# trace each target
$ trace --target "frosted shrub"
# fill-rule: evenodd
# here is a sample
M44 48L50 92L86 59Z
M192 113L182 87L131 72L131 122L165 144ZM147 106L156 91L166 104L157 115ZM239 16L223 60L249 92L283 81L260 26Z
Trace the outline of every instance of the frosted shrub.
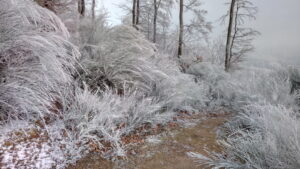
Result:
M206 103L209 107L210 108L217 108L220 106L229 106L231 98L231 94L232 93L228 94L224 92L228 90L224 90L225 86L232 90L235 88L229 84L231 83L226 83L230 76L230 75L226 73L220 65L211 64L210 62L202 62L200 63L194 64L189 67L189 69L187 69L187 73L191 74L195 76L198 84L207 86L207 88L206 92L202 94L208 95L207 96L208 100Z
M230 156L225 159L231 159L230 163L234 162L238 164L239 168L280 168L288 168L295 169L300 167L299 158L300 160L300 149L299 142L300 138L299 127L300 129L299 121L296 114L290 109L285 108L284 106L262 105L253 104L245 108L244 112L239 119L242 125L248 124L246 129L245 126L236 127L236 123L232 125L228 124L227 125L230 130L230 134L228 138L226 138L226 145L225 143L226 153Z
M80 30L82 37L80 47L82 58L74 45L68 42L69 34L62 22L51 12L39 6L28 0L20 1L7 1L1 0L0 21L0 66L0 107L1 135L0 139L1 163L12 168L19 168L23 166L42 168L64 168L68 163L73 163L90 151L91 146L97 145L100 149L106 146L110 149L103 152L107 157L124 155L124 146L121 138L130 134L140 127L147 125L163 124L170 120L177 110L187 110L195 111L201 108L206 97L200 94L206 87L200 88L194 81L194 77L181 73L175 60L163 55L158 54L154 45L146 40L143 36L131 27L119 26L109 30L105 23L105 18L94 21L84 20ZM19 137L23 139L14 151L10 151L10 147ZM82 68L77 70L77 58L81 62ZM33 152L31 156L23 156L28 152ZM32 156L38 157L37 161L32 160Z
M273 67L275 68L267 69L259 68L253 69L255 68L246 69L239 73L234 74L234 79L238 79L240 82L240 86L237 91L242 94L244 93L254 97L252 101L253 103L260 102L267 102L276 105L280 104L288 106L292 106L294 103L295 96L290 94L290 87L291 85L289 72L281 67ZM250 101L245 100L244 102L249 103Z
M91 94L86 88L83 92L79 92L75 97L75 102L64 116L65 123L68 129L71 129L75 140L85 143L91 141L97 144L102 148L104 143L111 142L112 149L105 155L113 155L124 156L124 148L121 141L121 137L127 135L135 130L145 124L149 124L153 125L158 124L163 124L168 121L173 114L172 112L166 112L162 113L161 110L162 103L151 97L144 97L136 92L125 93L125 94L121 96L110 90L106 90L105 92Z
M80 59L84 60L91 59L98 57L97 52L101 52L101 51L105 50L107 41L111 39L109 37L108 35L110 31L108 24L106 20L107 17L106 14L101 12L93 21L93 19L89 17L85 17L80 20L79 30L80 36L80 42L79 46L83 57Z
M144 36L133 28L123 25L115 27L108 31L105 25L105 19L100 19L88 27L93 30L91 34L91 39L85 39L86 44L84 48L89 50L83 50L84 57L81 64L87 69L87 72L82 74L83 79L92 90L105 89L107 85L111 88L119 90L119 94L125 91L129 90L133 91L138 90L146 96L153 97L166 104L161 109L174 110L182 110L187 109L193 111L198 110L203 107L206 96L201 94L207 88L200 88L194 81L194 76L183 74L180 70L177 61L172 57L158 53L154 45L146 40ZM82 34L88 34L84 28Z
M207 96L206 94L208 90L207 86L206 85L202 83L197 85L194 81L194 77L192 76L187 75L183 74L179 74L176 76L171 76L167 79L165 79L157 83L156 86L155 90L152 91L151 95L157 96L160 100L164 100L166 104L165 103L165 108L172 110L179 110L193 112L198 112L204 108L206 107L206 103L209 101Z
M62 90L69 90L63 87L70 83L72 78L71 74L75 72L75 61L79 54L75 47L67 41L68 35L66 29L59 19L52 13L41 8L29 1L7 1L1 0L0 25L0 63L1 67L0 74L0 92L1 96L0 99L1 119L7 121L20 118L25 119L36 119L48 113L51 114L51 109L56 109L53 104L58 101Z
M244 69L230 73L231 74L226 73L221 66L212 64L208 62L196 64L187 69L188 73L192 74L198 77L198 81L203 82L210 86L210 92L209 94L214 102L211 102L211 104L215 103L235 109L239 109L241 106L250 104L251 103L262 103L268 102L276 105L280 104L289 106L293 106L298 95L291 95L290 90L291 84L289 71L279 66L274 66L270 68L265 68L245 67Z
M189 153L188 155L197 159L199 163L218 168L291 168L299 168L299 140L300 140L298 112L299 106L296 101L298 97L298 92L291 93L291 79L296 78L294 74L278 65L269 66L269 68L262 68L250 67L228 74L222 71L218 66L202 63L193 66L187 71L197 76L199 81L203 81L210 86L209 94L213 99L209 106L224 106L229 108L238 113L235 118L231 119L225 126L225 129L221 135L224 140L219 142L226 148L224 154L211 153L211 157L205 157L200 154L194 153Z
M291 94L296 94L296 95L298 94L299 96L300 91L299 92L300 86L300 70L296 68L290 68L289 70L291 82ZM299 105L300 102L299 101L299 97L297 99Z
M95 52L88 53L87 59L82 61L83 65L87 68L88 74L84 74L83 76L89 86L94 90L98 87L103 89L105 85L107 85L113 88L122 89L124 85L129 87L147 91L151 90L153 83L158 79L166 76L162 71L157 70L156 66L146 59L154 56L154 46L149 42L143 38L139 37L142 35L131 28L126 26L120 26L111 29L105 37L103 36L95 40L100 42L98 43L94 43L94 48L90 49ZM101 42L101 38L110 39L102 44Z
M61 119L63 114L68 108L72 100L73 82L73 75L76 74L76 61L79 56L79 51L68 41L69 35L68 31L58 17L51 12L39 6L30 0L15 1L13 0L0 0L0 78L0 127L1 161L0 163L10 168L21 168L25 166L32 168L50 168L55 166L58 168L64 167L69 152L77 148L80 153L80 149L75 144L61 133L65 127ZM66 146L66 153L61 149ZM75 152L72 159L76 159Z

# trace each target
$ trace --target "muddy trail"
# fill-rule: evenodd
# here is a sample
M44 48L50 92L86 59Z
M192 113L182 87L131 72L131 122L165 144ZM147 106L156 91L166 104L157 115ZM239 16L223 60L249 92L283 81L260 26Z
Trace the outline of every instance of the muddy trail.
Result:
M128 149L128 154L126 159L117 160L114 162L102 158L96 154L91 154L77 162L76 164L68 167L68 169L144 169L199 169L204 168L186 154L189 152L196 152L201 154L207 156L207 152L220 152L223 148L217 144L217 129L224 124L229 117L229 115L213 115L211 116L203 116L195 122L189 122L191 125L184 127L177 127L166 131L156 136L149 136L145 141L145 142L130 146Z

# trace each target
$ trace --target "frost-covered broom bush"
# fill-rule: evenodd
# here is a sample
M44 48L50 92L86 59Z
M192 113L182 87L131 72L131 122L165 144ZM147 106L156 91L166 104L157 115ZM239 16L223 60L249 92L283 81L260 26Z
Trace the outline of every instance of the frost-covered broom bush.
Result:
M59 123L63 113L67 110L72 100L73 82L73 75L76 71L74 66L79 53L73 45L68 42L68 32L63 24L58 17L51 12L41 7L29 0L22 0L18 1L10 0L0 0L0 79L0 136L1 152L0 163L10 168L21 168L25 166L31 168L51 168L53 165L58 167L65 162L66 155L60 148L63 142L66 147L75 147L71 140L69 140L60 133L64 127L64 123ZM15 143L7 144L7 139L13 141L13 138L19 140L24 137L31 139L18 141L18 144L11 149L10 145ZM38 140L37 135L44 135L44 141ZM27 157L26 153L32 155Z
M159 53L153 44L146 40L146 38L132 27L123 25L115 27L109 30L105 24L104 16L97 20L88 24L83 24L81 32L84 43L82 49L83 56L82 65L87 69L87 73L82 74L83 79L92 90L105 89L105 86L123 91L129 90L133 91L137 90L141 92L146 96L155 97L166 104L163 107L169 110L182 109L188 108L191 109L198 109L203 105L201 104L205 96L201 95L203 88L199 88L194 81L193 77L182 73L179 69L179 67L175 60L168 56Z
M105 155L124 155L121 138L145 124L162 124L171 119L174 111L180 107L191 107L198 106L197 102L201 102L201 96L192 92L197 86L192 77L181 73L176 65L167 64L169 58L165 57L160 59L153 44L150 43L132 28L125 26L116 27L110 30L106 29L96 29L94 39L82 39L81 51L83 55L80 59L83 66L82 76L77 76L75 66L79 54L74 46L68 42L68 33L61 21L51 12L38 6L29 0L19 1L7 1L1 0L0 25L1 33L0 42L1 76L0 91L1 127L0 144L10 146L20 133L24 138L13 151L8 146L1 146L1 163L11 168L19 168L25 166L32 168L61 168L88 153L91 144L98 144L100 148L109 143L111 150ZM84 87L82 80L86 81L89 87ZM43 136L42 142L38 136ZM31 154L31 156L24 156L24 154Z
M221 137L225 140L221 142L224 146L226 156L211 153L211 157L204 157L196 152L188 154L194 158L198 158L200 163L219 168L291 168L299 168L299 158L300 154L299 147L300 136L299 129L299 105L295 102L298 97L296 92L291 94L291 74L288 70L278 66L274 66L267 68L249 68L228 74L223 73L213 65L204 64L194 66L189 72L197 75L209 83L212 83L210 92L214 99L214 104L211 106L218 106L222 105L230 108L238 113L236 117L226 124L224 132Z
M83 65L87 67L90 72L86 78L88 84L94 89L101 83L109 86L113 88L121 89L124 85L124 84L144 91L151 90L154 81L159 78L166 76L163 72L157 70L157 68L146 59L154 55L154 46L149 42L143 38L140 38L141 34L135 31L131 28L126 26L117 26L119 27L112 28L107 34L99 37L99 44L94 44L98 46L96 46L96 52L90 53L89 57L93 59L83 61ZM100 44L102 38L110 39L105 42ZM104 86L98 86L102 88ZM108 38L104 37L107 36Z
M65 119L77 132L75 133L81 142L87 142L91 141L97 144L102 148L107 141L111 143L112 149L105 155L124 155L124 147L121 141L122 137L129 134L145 124L150 125L163 124L173 118L175 110L191 110L195 111L200 109L202 100L206 97L201 95L203 89L198 87L192 76L183 74L179 69L176 61L165 55L159 54L154 45L145 39L143 35L131 27L122 25L109 29L105 23L105 17L100 15L98 19L94 21L84 19L80 30L82 43L81 50L82 55L81 62L84 68L80 77L88 86L83 85L85 90L83 94L76 95L75 106L69 109L69 116L67 113ZM87 87L93 91L93 95L89 94ZM123 127L120 128L121 123Z
M207 107L206 103L209 101L207 93L208 93L208 85L202 82L196 83L195 80L196 80L194 76L182 73L179 69L179 67L176 61L164 55L159 55L157 59L156 58L156 63L160 69L168 74L168 78L157 82L154 87L150 94L150 95L158 97L162 100L166 101L166 107L173 110L179 110L194 112L198 112Z
M249 129L247 130L241 127L237 128L233 128L234 126L229 126L232 134L227 139L228 148L226 147L229 154L234 156L231 158L236 158L236 161L240 161L240 166L247 168L287 168L295 169L300 167L300 143L299 145L300 137L300 131L299 133L300 126L299 119L293 110L285 107L286 106L276 106L268 104L262 105L253 104L245 108L244 112L241 116L240 119L246 122Z
M189 153L190 156L197 159L200 163L217 168L223 168L260 169L284 169L282 168L296 169L300 167L299 158L300 160L300 148L299 144L300 136L299 130L300 126L299 120L294 111L283 106L274 106L269 104L263 105L253 104L244 108L244 112L240 114L238 119L242 125L238 127L234 124L227 123L226 126L229 131L229 135L227 135L225 141L220 142L224 146L226 155L211 153L211 157L205 157L200 154L194 153ZM243 126L247 123L247 127Z
M0 21L0 57L1 73L0 91L1 95L0 99L1 117L2 122L8 121L15 119L33 120L48 114L52 113L51 109L56 109L58 105L55 106L55 102L59 102L61 91L69 89L64 89L72 80L72 75L75 71L75 61L78 53L71 43L67 42L68 33L61 21L51 12L41 8L29 1L21 1L1 0Z
M246 98L239 98L238 100L247 104L252 102L253 103L262 103L266 102L275 105L284 105L288 107L294 106L297 95L290 94L291 83L290 78L290 74L288 70L279 65L274 65L270 68L249 68L237 73L233 74L233 79L239 79L240 83L237 92L239 93L236 95L249 95L253 97L250 100ZM234 81L231 82L235 83Z
M92 94L85 88L84 92L76 92L75 101L63 118L67 127L76 132L72 132L74 138L82 143L88 143L92 142L102 148L106 147L106 143L110 143L109 151L103 154L108 157L115 156L124 156L124 147L121 138L135 131L139 127L145 124L154 125L159 124L163 124L169 120L173 114L173 112L167 112L161 113L162 102L152 97L144 97L136 92L128 92L121 96L115 92L108 89L99 93Z
M233 72L230 74L224 72L223 68L219 65L210 64L209 62L203 62L192 66L188 69L188 73L192 74L198 77L198 81L206 83L210 87L210 91L209 95L212 100L211 104L215 104L229 107L234 110L237 110L243 106L253 103L260 103L264 104L266 102L276 105L280 104L288 106L294 106L297 95L294 94L290 95L290 88L291 84L289 71L278 65L275 65L269 68L247 67L241 70Z
M228 105L228 101L226 99L225 101L221 98L226 97L222 95L223 90L219 90L218 86L224 87L219 84L227 79L228 79L228 75L224 72L221 66L212 64L209 62L202 62L200 63L194 64L190 66L187 70L187 73L194 75L197 82L199 84L207 86L207 88L206 93L202 93L206 95L207 95L208 100L206 103L209 108L211 108Z
M85 17L80 20L79 32L80 34L80 43L79 47L83 57L81 59L83 60L95 58L97 55L97 50L103 51L107 45L106 44L109 39L108 33L110 31L108 23L106 21L107 17L106 13L101 13L94 19L93 19L89 17Z

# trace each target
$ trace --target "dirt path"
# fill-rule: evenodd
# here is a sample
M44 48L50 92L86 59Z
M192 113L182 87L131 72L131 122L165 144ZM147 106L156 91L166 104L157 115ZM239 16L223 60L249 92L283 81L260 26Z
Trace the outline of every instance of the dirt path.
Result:
M91 155L79 161L76 165L69 168L70 169L87 169L85 168L94 169L199 169L203 168L196 163L191 158L187 156L186 152L195 152L207 155L205 150L218 152L222 149L216 142L216 131L226 120L228 116L224 115L219 115L221 116L208 117L195 126L188 128L183 128L166 132L156 137L149 138L147 142L130 148L128 156L126 160L120 160L114 163L103 159L95 155Z

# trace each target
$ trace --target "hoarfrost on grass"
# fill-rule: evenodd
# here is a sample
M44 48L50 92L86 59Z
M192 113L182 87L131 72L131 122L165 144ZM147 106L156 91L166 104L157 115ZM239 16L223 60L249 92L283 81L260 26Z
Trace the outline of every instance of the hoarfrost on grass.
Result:
M199 163L218 168L273 168L299 168L299 158L300 154L299 145L300 135L298 114L299 108L297 87L293 92L292 87L294 83L299 81L299 74L294 73L298 71L292 71L279 65L272 65L267 68L251 67L245 67L241 70L227 74L220 69L217 65L213 65L206 63L202 63L192 66L188 71L194 75L198 76L198 80L203 81L209 85L210 96L211 100L210 105L215 106L224 106L230 108L231 111L237 112L237 115L227 123L219 136L225 140L221 143L225 149L226 156L215 153L211 153L212 158L204 157L195 153L189 155L197 159Z

